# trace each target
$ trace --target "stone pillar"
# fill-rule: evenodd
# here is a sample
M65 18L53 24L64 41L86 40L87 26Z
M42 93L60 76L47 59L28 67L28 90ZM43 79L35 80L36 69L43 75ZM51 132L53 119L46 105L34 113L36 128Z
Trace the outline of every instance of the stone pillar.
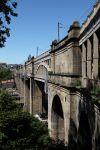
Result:
M79 124L79 108L80 94L78 92L76 93L71 92L70 99L70 122L69 137L69 149L74 149L72 150L77 149L77 144L78 136L77 132L78 134Z
M71 108L70 103L70 94L67 90L68 94L66 94L66 97L64 107L65 107L64 110L64 117L65 115L64 120L65 134L65 144L68 144L69 140L69 136L70 124L70 106Z
M55 72L55 54L54 52L51 56L51 67L54 74Z
M55 65L55 51L57 44L57 42L59 41L55 40L53 42L52 40L51 49L51 67L54 74L55 72L55 68L56 70Z
M34 80L33 83L33 98L32 105L33 111L32 109L33 113L32 111L33 114L38 114L36 113L42 112L42 91L41 91L39 86L39 82L38 82Z
M85 88L86 86L86 48L84 42L82 45L82 84Z
M19 94L20 92L20 102L24 104L24 82L22 78L20 76L20 82L19 80L20 84L20 89Z
M25 95L26 91L26 82L24 77L24 110L26 110L26 93Z
M32 114L32 106L33 96L33 92L32 94L33 90L33 84L31 76L30 78L30 114Z
M30 100L29 102L30 97L30 93L29 84L29 80L28 79L24 79L24 110L29 112L30 110L29 106L30 108Z
M90 80L91 78L91 73L92 75L91 70L91 53L92 47L90 39L88 39L87 42L87 75Z
M84 42L82 45L82 77L85 78L86 78L86 48Z
M25 78L24 81L24 107L25 109L26 101L26 97L25 93L26 89L25 82Z
M98 78L98 61L99 55L98 50L99 52L98 48L99 50L99 41L97 36L95 32L93 35L93 53L94 51L93 56L93 77L94 79Z

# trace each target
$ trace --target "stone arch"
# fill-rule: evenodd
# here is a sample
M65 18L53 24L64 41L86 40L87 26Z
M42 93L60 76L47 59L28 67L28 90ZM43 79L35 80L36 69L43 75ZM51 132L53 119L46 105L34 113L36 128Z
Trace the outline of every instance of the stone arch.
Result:
M47 64L43 62L39 64L37 68L37 69L36 73L38 71L40 66L42 66L46 68L48 72L52 70L51 69L48 64Z
M34 86L35 84L34 88L35 92L34 93L35 95L39 95L37 97L38 100L39 98L38 102L38 106L39 104L40 110L38 111L45 112L48 114L48 71L50 71L50 67L45 63L43 62L41 63L37 66L37 67L35 71L35 73L34 78L35 82Z
M50 66L45 63L43 62L39 64L36 70L35 76L38 78L45 80L44 81L45 83L48 79L48 72L51 71L51 68L49 67Z
M60 139L58 140L64 140L65 136L64 129L64 114L62 105L60 97L57 95L55 95L52 102L51 115L51 137L55 139L56 140Z

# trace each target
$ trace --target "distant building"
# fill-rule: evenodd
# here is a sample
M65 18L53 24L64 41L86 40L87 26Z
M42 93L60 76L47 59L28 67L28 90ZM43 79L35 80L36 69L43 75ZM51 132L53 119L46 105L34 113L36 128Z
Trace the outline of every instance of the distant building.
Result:
M2 63L1 61L0 66L0 68L11 69L9 70L14 71L17 67L18 69L18 66L22 65L20 64L12 64Z
M16 64L7 64L7 68L11 70L12 71L13 71L20 65Z
M4 80L0 82L0 87L4 89L9 88L14 88L15 87L15 83L14 79L9 79L11 80Z
M0 63L0 68L7 68L7 64L5 63Z

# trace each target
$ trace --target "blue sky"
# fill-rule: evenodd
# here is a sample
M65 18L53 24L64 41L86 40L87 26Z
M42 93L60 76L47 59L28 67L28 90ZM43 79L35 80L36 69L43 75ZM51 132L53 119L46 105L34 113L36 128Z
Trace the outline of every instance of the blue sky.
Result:
M60 30L60 39L61 39L67 35L67 31L69 27L72 23L73 21L77 20L81 23L80 24L84 21L91 10L96 1L97 0L17 0L18 4L18 6L16 12L18 13L18 17L17 18L13 18L11 23L10 25L11 31L10 33L11 35L7 40L5 47L0 49L0 62L5 62L9 64L13 63L13 64L17 63L18 64L22 63L23 64L27 59L29 55L34 56L36 56L37 52L37 46L38 48L38 55L50 49L50 46L53 40L57 39L58 34L57 31L57 25L59 21L63 24L61 29Z

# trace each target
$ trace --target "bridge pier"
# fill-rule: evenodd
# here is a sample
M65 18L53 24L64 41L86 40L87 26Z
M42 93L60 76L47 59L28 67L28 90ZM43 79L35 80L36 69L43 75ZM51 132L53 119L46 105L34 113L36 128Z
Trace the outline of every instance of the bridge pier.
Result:
M49 88L48 99L48 126L50 134L50 135L54 140L61 139L59 140L64 140L65 143L68 143L68 136L70 121L70 96L69 91L64 89L60 87L55 86L57 85L51 85L53 84L49 83L49 87L47 88Z
M39 86L39 82L34 80L33 87L33 114L38 114L36 113L42 112L42 94L41 90Z
M24 78L24 110L25 110L29 112L30 112L30 79L29 78L27 79Z
M30 114L33 114L33 79L34 78L30 77Z

